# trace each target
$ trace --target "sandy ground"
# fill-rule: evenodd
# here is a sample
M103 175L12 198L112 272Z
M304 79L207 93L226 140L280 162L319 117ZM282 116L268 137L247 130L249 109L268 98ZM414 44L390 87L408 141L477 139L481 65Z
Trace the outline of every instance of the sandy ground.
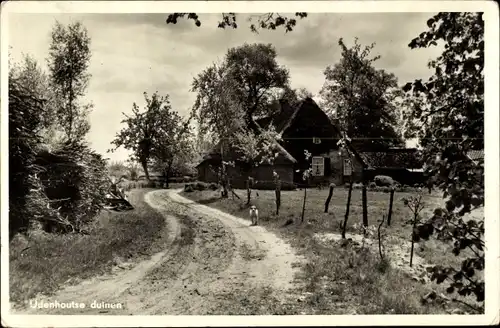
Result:
M104 314L127 315L232 314L252 314L250 303L265 303L267 299L282 305L295 297L292 292L296 270L294 263L303 260L295 255L291 247L273 234L258 226L249 226L250 222L194 202L179 195L179 190L157 190L146 194L145 201L165 216L168 227L168 245L165 250L140 263L122 263L113 269L112 274L93 278L74 286L65 287L51 297L36 297L37 301L68 303L73 301L86 304L85 309L32 309L27 303L24 309L15 310L15 313L50 314ZM121 309L103 308L102 302L109 304L121 304ZM271 309L260 309L258 314L273 314ZM90 306L93 302L99 306Z

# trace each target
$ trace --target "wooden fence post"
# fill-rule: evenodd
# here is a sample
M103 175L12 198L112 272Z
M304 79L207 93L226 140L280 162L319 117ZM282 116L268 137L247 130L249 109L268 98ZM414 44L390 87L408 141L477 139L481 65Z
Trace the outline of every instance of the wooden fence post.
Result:
M353 183L352 178L349 185L348 197L345 216L342 233L342 238L345 239L346 228L349 215L350 206Z
M368 227L367 202L367 187L365 183L366 182L363 182L362 191L362 201L363 219L363 225L364 227Z
M278 174L276 174L275 177L275 187L276 205L276 215L279 215L279 211L281 203L281 183L280 178Z
M302 212L301 217L301 223L305 222L304 221L304 217L306 201L307 193L307 184L305 184L304 187L304 196Z
M331 183L329 189L329 194L325 203L325 208L324 213L328 213L329 204L331 200L333 193L334 185L335 184Z
M387 225L390 226L391 222L392 213L393 203L394 196L395 190L396 189L392 187L390 193L390 198L389 209L387 221Z

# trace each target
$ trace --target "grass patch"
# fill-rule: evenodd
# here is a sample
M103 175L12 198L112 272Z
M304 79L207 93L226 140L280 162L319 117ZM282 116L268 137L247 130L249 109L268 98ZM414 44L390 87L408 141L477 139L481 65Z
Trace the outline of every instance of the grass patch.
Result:
M27 237L16 236L10 244L10 293L11 301L17 302L29 299L40 293L49 294L57 290L65 283L70 283L109 271L113 265L117 264L117 260L124 260L132 258L149 256L161 250L163 240L165 224L164 218L143 201L143 196L148 190L133 190L130 195L130 201L135 207L133 211L121 212L102 211L92 226L88 235L69 234L65 235L49 234L37 232Z
M328 189L309 188L307 192L305 215L305 221L310 223L309 227L313 232L326 233L330 232L340 233L345 214L348 191L342 187L336 187L329 206L329 212L324 214L324 204L328 194ZM302 211L303 195L303 190L289 191L282 191L280 213L279 217L275 215L275 196L273 190L253 190L251 203L259 208L260 222L269 228L281 228L288 219L298 220ZM411 226L405 222L412 217L411 211L403 204L402 199L416 194L415 193L405 192L396 192L394 196L391 226L383 225L384 235L392 237L385 243L406 241L410 244ZM248 208L245 204L246 200L246 190L234 190L241 198L241 202L236 198L232 199L231 195L226 199L220 199L219 191L197 191L181 194L200 203L215 207L232 214L248 219ZM456 265L461 263L462 255L458 257L450 256L450 246L439 241L431 240L416 244L416 254L422 257L429 263L438 263L444 265ZM378 222L385 215L387 220L390 194L376 191L367 191L368 219L369 225L378 227ZM352 194L349 218L347 228L347 234L359 234L360 231L354 228L355 224L360 225L362 221L362 190L353 190ZM436 207L443 206L443 199L439 193L433 192L432 196L423 192L424 206L422 213L423 218L430 216ZM480 217L484 213L482 208L474 211L474 217Z
M329 191L310 188L308 192L305 215L306 225L284 224L291 219L298 220L302 209L303 191L282 191L280 215L275 215L274 191L252 191L252 203L258 207L260 216L260 224L283 237L309 261L302 267L301 280L305 282L302 292L308 295L298 306L314 314L350 313L367 314L402 314L445 313L441 305L421 305L420 298L437 285L433 284L424 284L414 281L407 273L393 268L376 254L350 246L342 247L338 244L333 244L328 247L318 243L313 237L314 233L323 232L331 232L340 233L340 223L344 220L347 192L343 187L335 189L329 208L329 213L324 213L324 204ZM217 191L198 191L182 194L191 199L205 204L210 199L210 206L249 220L245 190L234 190L242 199L221 199ZM390 228L384 225L385 236L395 236L394 240L402 239L410 242L411 226L405 223L411 216L411 211L402 204L402 198L410 196L410 193L396 193L394 197L392 220ZM416 244L416 253L430 263L453 264L459 263L462 257L451 256L446 245L438 241L428 241L424 244ZM376 225L383 215L387 215L389 200L389 193L368 191L369 225ZM347 230L348 234L359 233L352 225L362 223L361 190L353 190L350 213ZM427 213L431 213L435 207L442 205L442 198L437 195L424 195ZM218 202L213 200L219 196ZM437 245L441 246L436 250Z
M308 303L316 309L316 314L329 314L333 309L338 308L344 313L350 313L354 310L358 314L413 314L436 313L440 310L420 304L420 297L426 292L423 285L413 281L402 272L392 268L387 261L382 261L374 254L365 249L361 250L337 245L330 247L323 247L312 240L306 251L307 256L310 260L304 268L303 273L306 284L305 289L312 294L308 299Z

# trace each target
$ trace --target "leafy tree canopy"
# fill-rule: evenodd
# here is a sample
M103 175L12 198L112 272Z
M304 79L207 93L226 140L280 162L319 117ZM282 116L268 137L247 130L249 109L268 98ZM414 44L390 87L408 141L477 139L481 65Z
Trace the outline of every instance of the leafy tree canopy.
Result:
M194 114L198 121L201 133L207 130L211 130L220 138L230 135L234 129L238 129L243 126L255 129L254 115L267 115L271 109L269 104L273 94L276 90L289 88L289 77L288 70L277 63L276 56L276 51L271 44L245 44L241 46L229 49L222 64L214 64L202 72L194 79L192 91L197 92L197 97L193 109Z
M397 84L397 79L393 74L381 69L376 69L373 65L381 56L370 57L371 50L374 48L374 44L362 48L356 38L354 45L349 49L341 38L338 43L342 50L341 58L339 62L332 66L328 66L324 72L326 81L320 93L323 101L322 105L330 115L338 119L341 127L353 141L353 145L364 148L373 149L380 146L399 146L404 143L395 128L398 123L396 113L395 100L400 94Z
M428 30L423 32L409 43L410 48L426 48L440 43L444 44L444 51L439 57L429 62L429 67L434 69L434 73L425 83L421 80L406 84L403 90L407 92L410 109L406 115L409 127L408 134L418 138L423 147L430 177L444 192L444 196L447 200L445 208L436 209L433 216L418 227L419 231L418 238L427 239L434 234L453 243L452 254L457 255L464 251L468 256L458 268L442 266L437 266L432 269L432 279L440 283L446 281L450 284L447 290L450 294L457 293L459 298L473 294L479 305L468 305L479 312L484 311L484 278L480 273L484 268L484 219L463 218L475 208L484 206L484 168L482 159L475 162L467 158L467 152L472 149L484 149L484 24L481 13L446 13L436 14L427 21Z
M87 118L89 112L92 108L92 104L80 104L79 99L85 95L86 90L90 76L87 71L91 56L90 41L87 30L79 21L65 26L56 22L51 34L51 41L48 58L51 86L54 92L60 100L56 109L59 124L63 128L67 141L79 140L89 131L90 127Z
M133 151L134 156L142 165L147 178L149 179L148 164L152 163L165 169L169 169L177 156L190 148L190 141L188 137L191 133L189 124L191 119L183 120L181 116L175 111L171 107L168 95L162 97L156 92L150 97L144 92L144 96L146 103L145 110L141 113L138 106L135 102L132 108L132 117L124 114L125 118L122 123L126 124L111 143L116 146L112 151L120 147Z

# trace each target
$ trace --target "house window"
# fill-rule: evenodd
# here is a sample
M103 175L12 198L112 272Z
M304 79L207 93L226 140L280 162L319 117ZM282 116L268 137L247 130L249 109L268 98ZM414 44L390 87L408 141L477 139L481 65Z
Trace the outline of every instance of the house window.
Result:
M312 160L312 172L313 176L324 176L325 171L324 158L322 157L313 157Z
M316 144L320 144L321 143L321 139L316 137L313 137L313 143Z
M352 174L352 164L350 159L344 159L343 171L343 175L346 176L351 176Z

